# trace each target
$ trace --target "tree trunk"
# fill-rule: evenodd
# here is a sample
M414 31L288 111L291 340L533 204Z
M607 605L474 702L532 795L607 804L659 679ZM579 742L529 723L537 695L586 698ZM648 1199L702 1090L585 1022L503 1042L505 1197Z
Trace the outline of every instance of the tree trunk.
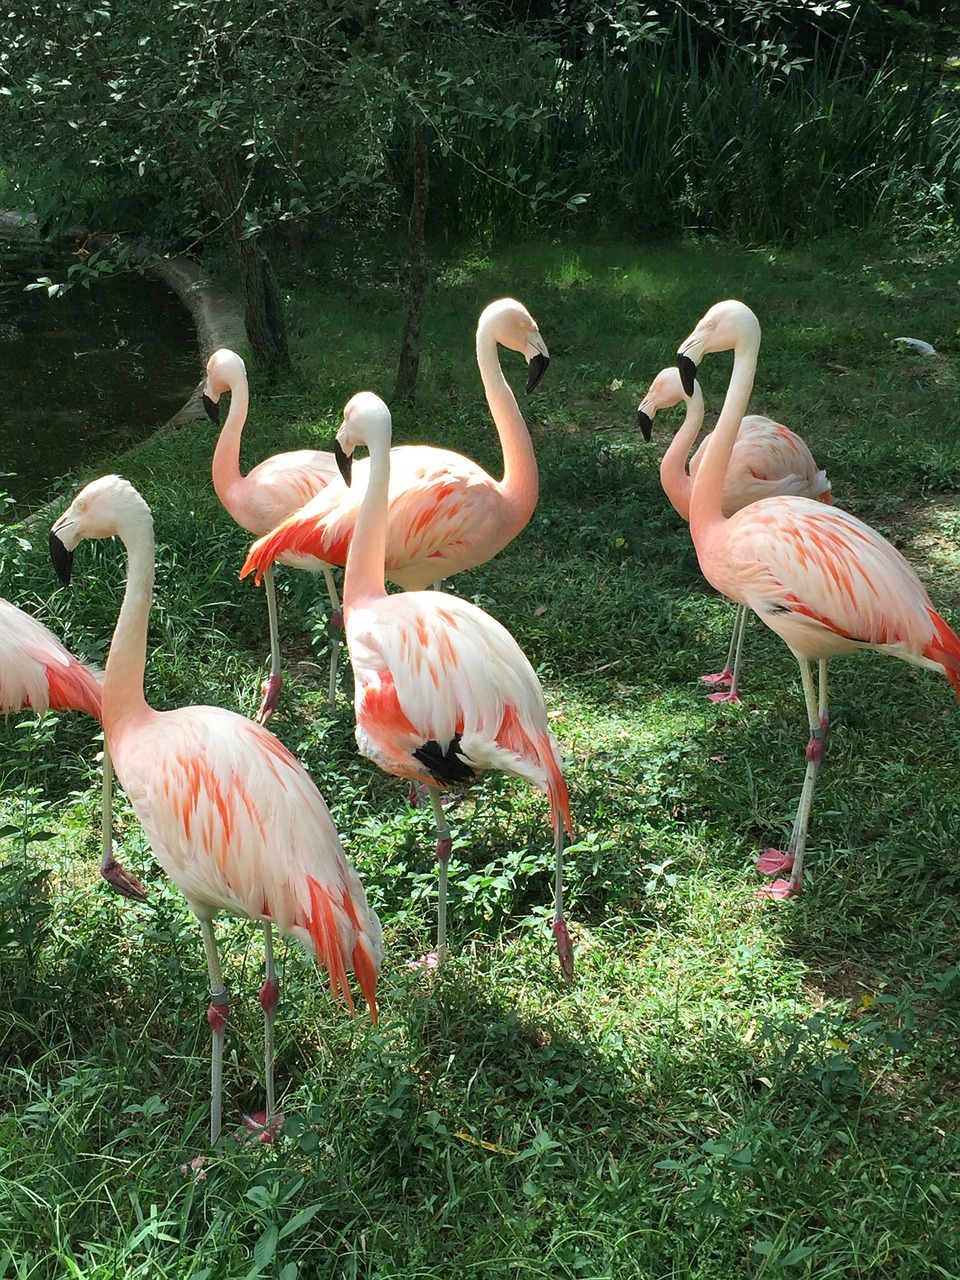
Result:
M425 232L429 184L429 160L426 133L423 121L417 117L413 126L413 188L408 222L409 260L404 328L393 399L410 401L414 399L419 365L421 327L427 283Z
M236 243L239 269L245 309L245 329L255 362L271 369L280 371L289 370L291 363L282 295L271 263L257 240L240 238Z
M258 238L243 236L247 208L244 183L237 155L225 158L218 170L228 211L223 222L235 249L245 311L245 330L255 362L269 369L283 371L291 367L286 323L281 292L271 263Z

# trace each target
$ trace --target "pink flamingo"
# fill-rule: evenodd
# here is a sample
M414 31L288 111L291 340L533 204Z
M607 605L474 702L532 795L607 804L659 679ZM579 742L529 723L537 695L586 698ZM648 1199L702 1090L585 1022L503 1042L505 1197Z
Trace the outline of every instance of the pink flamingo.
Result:
M501 370L497 344L522 353L529 364L528 393L538 384L549 362L548 351L533 318L521 303L506 297L488 305L479 318L476 339L477 360L488 404L501 442L504 467L503 480L496 480L475 462L458 453L428 445L398 446L391 451L391 479L387 520L385 575L406 590L422 590L452 575L488 561L526 527L538 499L538 473L532 442L512 390ZM276 558L312 570L327 564L344 565L366 487L369 465L359 462L351 490L329 488L251 547L240 577L255 571L257 584Z
M0 599L0 712L7 713L30 707L40 714L49 709L82 711L101 721L101 693L100 676L95 670L72 655L43 624L4 599ZM102 816L103 854L100 873L121 895L136 901L147 901L142 883L115 860L112 839L112 771L109 753L105 746L103 757Z
M814 788L828 730L827 660L833 656L872 648L916 665L944 671L960 700L960 638L934 609L912 567L886 539L850 513L801 496L763 498L727 518L723 511L724 478L754 380L761 331L755 315L742 302L727 300L712 307L681 346L678 358L685 391L691 395L697 365L706 353L733 349L734 365L722 410L692 487L690 527L702 572L716 589L752 610L787 643L799 664L810 730L803 787L787 852L768 848L756 864L764 875L790 870L789 879L778 878L758 895L783 899L799 892ZM811 663L818 662L819 690L815 687Z
M391 416L385 403L371 392L360 392L348 402L334 448L349 484L353 450L363 444L370 451L367 484L348 555L343 594L346 639L355 677L356 734L360 752L386 772L429 787L437 828L436 856L439 864L438 958L445 957L447 868L452 843L438 793L443 784L471 782L484 768L496 768L523 777L549 796L556 854L554 931L564 979L573 980L573 954L563 910L562 867L564 832L573 833L568 794L557 744L549 731L543 690L528 660L506 628L476 606L451 595L426 590L386 594L384 569L391 462Z
M228 1004L212 923L221 910L264 922L266 975L259 997L265 1016L266 1131L274 1126L273 1027L278 988L273 952L272 925L306 943L328 970L331 991L354 1007L345 971L352 967L375 1020L375 989L382 951L380 922L368 906L360 880L346 859L327 807L306 771L269 730L230 711L208 705L158 712L146 704L143 687L148 619L154 583L153 521L149 508L131 484L116 476L105 476L87 485L53 526L50 549L61 580L69 580L73 552L82 539L119 536L128 554L127 586L106 665L102 696L104 729L116 770L162 867L181 890L200 922L211 991L208 1021L212 1031L211 1142L215 1142L221 1128L223 1041Z
M795 432L767 417L750 414L742 419L725 478L723 490L723 514L729 518L739 509L765 497L792 494L832 502L831 486L824 470L819 469L806 443ZM684 420L661 459L660 478L665 494L682 519L688 522L694 478L703 458L709 433L691 457L688 473L685 462L704 422L704 402L699 383L695 383ZM653 420L658 410L670 408L685 398L678 369L673 366L661 370L650 386L638 409L638 425L647 442L651 439ZM729 691L710 694L711 702L739 702L739 670L748 610L738 604L726 662L723 671L700 678L709 685L729 685Z
M264 460L243 476L239 462L241 437L249 406L249 395L245 364L239 355L229 349L219 349L207 361L203 404L214 425L219 425L219 400L224 391L230 392L230 406L213 455L212 474L214 488L223 506L240 526L257 536L267 533L334 481L336 489L344 489L332 453L306 449L276 454ZM255 719L265 725L278 705L282 681L274 576L271 564L263 574L267 602L271 645L271 670L261 689L262 700ZM331 622L336 630L341 626L337 590L329 566L320 566L325 578L332 609ZM332 645L329 685L329 706L334 707L338 646Z

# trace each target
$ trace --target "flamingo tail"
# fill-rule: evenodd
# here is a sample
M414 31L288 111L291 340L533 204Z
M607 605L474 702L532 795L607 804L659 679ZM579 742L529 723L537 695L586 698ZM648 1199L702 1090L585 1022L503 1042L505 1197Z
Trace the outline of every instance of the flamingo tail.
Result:
M943 669L954 690L957 697L960 702L960 637L934 609L927 610L934 629L934 638L923 650L924 656L939 664Z
M335 999L341 996L351 1012L356 1012L347 977L347 962L344 947L336 918L336 905L341 907L357 930L357 940L353 947L350 960L375 1023L378 1017L375 995L378 967L348 894L345 890L341 903L335 904L328 891L312 877L307 877L313 915L306 926L314 945L317 956L327 967L331 991Z
M49 692L49 705L56 710L81 710L100 720L101 716L101 690L95 673L81 662L71 662L69 666L61 667L50 664L45 667Z

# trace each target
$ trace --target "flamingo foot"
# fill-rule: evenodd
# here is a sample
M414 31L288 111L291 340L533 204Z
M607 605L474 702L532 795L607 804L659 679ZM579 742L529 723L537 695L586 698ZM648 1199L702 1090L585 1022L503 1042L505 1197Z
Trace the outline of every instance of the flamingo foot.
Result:
M148 895L142 883L122 866L111 854L102 861L101 868L101 875L116 891L129 900L144 903L148 901Z
M261 725L266 725L276 710L278 705L282 686L282 674L278 672L270 674L261 686L262 701L255 717L256 722Z
M720 672L712 674L705 674L700 677L701 682L711 685L732 685L733 681L733 672L729 667Z
M284 1118L282 1114L278 1114L269 1122L265 1111L259 1111L251 1115L245 1115L242 1120L243 1130L237 1135L240 1140L246 1142L255 1141L266 1144L274 1142L283 1130Z
M708 700L714 703L730 703L741 704L741 699L738 692L734 689L724 692L713 693L708 696Z
M405 968L411 972L417 972L421 970L428 971L438 968L440 964L440 957L437 951L432 951L415 960L409 960L405 962Z
M768 885L763 886L755 891L755 897L761 900L770 899L780 901L797 896L801 890L801 885L791 887L791 881L783 878L779 878Z
M755 863L757 872L763 875L774 876L781 872L787 872L792 870L794 863L794 859L791 855L782 853L774 848L766 848Z
M339 632L343 630L343 616L342 609L338 608L331 613L328 625L331 630Z
M574 955L572 943L564 916L560 914L555 917L551 925L556 941L558 955L562 977L567 986L572 985L574 977Z

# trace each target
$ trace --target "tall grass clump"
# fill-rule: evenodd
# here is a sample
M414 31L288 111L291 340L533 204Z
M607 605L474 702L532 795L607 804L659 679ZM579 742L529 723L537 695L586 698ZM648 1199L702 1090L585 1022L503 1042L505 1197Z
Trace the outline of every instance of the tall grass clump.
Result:
M784 243L851 229L899 230L954 225L960 206L960 109L940 85L937 65L931 60L888 53L873 64L862 56L853 23L843 40L814 40L805 56L760 56L755 45L724 39L679 10L668 24L625 46L601 37L509 87L509 95L532 108L508 121L472 119L460 153L451 157L433 192L446 224L471 234L488 234L493 225L519 231L531 217L561 225L577 200L577 226L642 236L701 231L753 243ZM553 102L550 114L532 113L534 102Z

